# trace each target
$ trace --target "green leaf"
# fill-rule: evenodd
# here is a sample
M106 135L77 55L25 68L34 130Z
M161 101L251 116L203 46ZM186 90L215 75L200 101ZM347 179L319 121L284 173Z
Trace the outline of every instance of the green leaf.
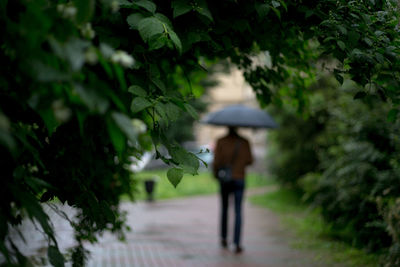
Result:
M286 12L288 10L287 3L286 5L285 0L279 0L279 1L285 10Z
M357 92L353 98L354 100L359 99L361 99L367 96L368 95L364 92L360 91L361 92Z
M213 22L213 18L211 13L208 8L207 2L204 0L197 0L198 8L196 8L196 11L200 14L206 17L212 22Z
M172 168L168 170L167 175L168 179L172 185L176 188L178 184L179 184L182 179L183 175L183 170L181 169L176 168Z
M138 132L137 132L132 123L132 122L131 118L130 118L124 114L116 112L113 112L111 115L114 120L115 123L131 142L135 145L137 145Z
M10 190L14 196L18 196L18 199L26 210L28 215L32 222L35 220L40 223L43 230L48 236L50 238L55 242L56 242L54 235L53 229L50 224L50 220L48 216L44 211L42 206L39 203L37 198L33 195L25 190L21 190L21 189L14 185L10 185Z
M144 41L148 42L150 38L158 34L164 33L165 29L162 22L158 19L154 17L150 17L141 20L138 25L138 29L141 36Z
M102 57L99 57L99 61L104 70L107 74L109 78L114 78L113 76L113 72L111 66L111 64Z
M52 186L50 184L43 180L38 178L32 177L25 177L24 182L30 187L37 193L41 192L44 188L51 188Z
M151 106L153 104L150 101L145 98L141 97L137 97L135 98L134 98L131 104L131 111L135 113L136 113L143 110L144 109Z
M199 161L197 157L192 153L187 153L187 156L182 166L184 171L190 174L195 175L197 174L197 171L199 167Z
M199 161L197 157L194 154L187 151L181 147L177 146L175 147L174 147L169 150L170 154L172 157L174 162L175 162L182 168L184 172L194 175L196 175L199 167Z
M144 19L146 17L139 13L135 13L130 15L127 17L127 22L132 29L138 30L139 25L140 21Z
M152 77L151 80L157 87L158 88L164 93L166 93L166 87L164 83L158 78Z
M45 124L49 135L51 136L56 129L60 124L61 123L57 121L54 115L54 113L52 109L45 109L37 111Z
M147 92L141 87L137 85L133 85L129 87L128 90L131 93L138 96L145 97L147 96Z
M60 252L58 248L54 246L49 246L48 249L48 257L51 264L56 267L63 267L64 265L64 261L65 261L63 256Z
M174 31L170 31L169 34L170 37L175 46L179 53L182 53L182 44L179 38L175 32Z
M387 116L387 120L390 122L395 122L397 118L399 111L398 109L391 109L388 114Z
M133 3L127 0L118 0L119 6L119 7L124 8L129 8L133 6Z
M158 115L163 119L167 119L166 109L164 104L160 102L157 102L155 106L155 109Z
M337 43L341 50L345 50L346 46L344 42L339 40L338 42L337 40Z
M163 33L162 34L158 34L150 38L148 42L149 44L149 49L150 51L159 49L167 44L168 40L169 39L165 36L167 35Z
M184 106L186 110L193 118L197 120L198 118L199 120L199 116L197 112L193 107L192 105L185 103Z
M362 39L364 40L363 41L369 46L373 46L373 41L370 39L366 37Z
M169 29L172 29L173 27L173 26L170 20L164 15L160 13L156 13L154 16Z
M328 37L323 40L324 43L328 42L332 40L335 40L337 38L330 36L332 37Z
M273 7L272 8L272 9L280 21L281 17L281 14L279 10Z
M74 3L74 5L77 9L77 13L76 18L78 23L82 23L90 21L91 17L92 18L95 8L95 0L84 0L86 1L79 0L75 0Z
M119 65L117 64L113 64L113 68L119 82L120 86L120 88L124 91L128 90L127 89L127 85L125 77L123 68Z
M271 1L272 6L275 8L279 7L280 6L281 6L280 2L276 1Z
M179 107L173 103L171 102L169 102L165 104L165 110L168 117L171 121L175 121L176 120L180 117L181 113L181 111Z
M125 149L125 145L126 141L125 136L122 132L113 121L109 120L107 122L107 129L112 143L116 151L120 153L121 152Z
M337 81L342 85L344 80L343 77L344 76L339 75L341 74L335 73L334 74L334 75Z
M175 18L179 16L183 15L193 10L193 9L189 1L183 0L176 0L172 1L171 5L173 9L173 17Z
M141 7L154 14L156 10L157 6L152 2L148 0L135 0L133 3L136 5Z

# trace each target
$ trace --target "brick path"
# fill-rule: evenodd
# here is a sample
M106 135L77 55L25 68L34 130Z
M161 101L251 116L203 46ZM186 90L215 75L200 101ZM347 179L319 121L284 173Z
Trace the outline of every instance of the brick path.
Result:
M88 266L99 267L105 266L114 267L130 266L137 267L198 267L259 266L273 267L299 266L303 267L328 266L325 264L317 263L312 260L312 255L304 251L295 250L290 248L290 235L281 228L279 220L275 214L263 208L252 206L246 199L244 206L243 253L239 255L232 253L232 249L226 250L220 248L218 234L218 218L219 200L217 195L211 195L171 200L159 201L152 203L141 202L137 203L124 202L121 207L128 212L128 223L133 231L126 233L127 241L123 242L118 241L116 237L110 234L105 234L96 245L86 245L91 252ZM46 244L41 234L34 230L35 226L30 221L24 221L20 229L28 238L29 247L19 240L16 233L12 234L14 241L21 249L25 255L46 255ZM46 207L56 230L56 236L61 250L65 251L74 244L72 229L68 223L52 212L50 208ZM74 210L68 207L62 207L66 213L73 214ZM233 215L232 209L229 215ZM232 217L229 222L233 223ZM231 224L230 230L234 229ZM256 193L253 189L252 193Z
M243 246L245 250L243 254L237 255L228 250L220 249L218 234L218 196L202 196L182 199L161 201L153 203L125 203L121 206L129 212L128 221L133 230L127 234L126 243L121 243L113 236L107 235L95 247L88 247L92 254L88 266L136 266L140 267L207 266L280 266L318 266L306 252L293 250L287 245L290 241L287 234L280 227L279 219L268 210L254 206L246 202L244 208Z

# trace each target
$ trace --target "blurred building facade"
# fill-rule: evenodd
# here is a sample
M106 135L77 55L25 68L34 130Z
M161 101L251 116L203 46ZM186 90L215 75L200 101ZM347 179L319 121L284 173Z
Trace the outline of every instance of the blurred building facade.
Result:
M229 73L217 73L215 78L218 82L218 85L209 89L207 94L205 97L208 104L208 108L207 112L212 112L229 105L236 104L243 104L252 107L259 107L255 94L251 87L245 82L242 72L236 68L231 68ZM265 171L265 165L266 139L267 131L263 129L257 130L239 128L239 133L249 140L255 160L255 162L251 168L256 171L263 172ZM208 146L211 150L215 145L216 140L227 133L227 128L220 126L214 126L198 123L195 126L196 140L199 146Z

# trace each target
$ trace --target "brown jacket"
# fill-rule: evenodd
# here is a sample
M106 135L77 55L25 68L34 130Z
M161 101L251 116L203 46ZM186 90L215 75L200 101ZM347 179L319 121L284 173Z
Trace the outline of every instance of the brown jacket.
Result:
M225 165L233 165L233 173L232 175L234 179L244 179L245 175L245 167L253 162L253 158L251 152L249 142L244 138L234 134L228 134L227 136L220 138L217 142L216 147L214 151L214 155L213 170L215 176L219 168ZM236 157L233 164L231 164L235 148L236 141L240 143L240 145Z

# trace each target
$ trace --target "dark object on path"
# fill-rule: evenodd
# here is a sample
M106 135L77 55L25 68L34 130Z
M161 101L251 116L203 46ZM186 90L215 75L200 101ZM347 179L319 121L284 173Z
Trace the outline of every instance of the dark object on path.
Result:
M268 113L262 110L249 107L242 105L232 105L223 108L215 112L209 113L200 121L207 124L226 126L238 127L261 128L277 128L278 126Z
M154 179L148 179L144 181L145 186L145 190L147 194L147 201L149 202L153 202L154 200L154 188L156 183Z

